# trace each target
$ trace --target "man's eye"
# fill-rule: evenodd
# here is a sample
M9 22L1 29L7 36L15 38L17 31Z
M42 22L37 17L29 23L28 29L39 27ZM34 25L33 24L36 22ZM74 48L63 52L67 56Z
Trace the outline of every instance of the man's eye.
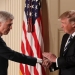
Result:
M13 24L8 24L8 26L11 26Z

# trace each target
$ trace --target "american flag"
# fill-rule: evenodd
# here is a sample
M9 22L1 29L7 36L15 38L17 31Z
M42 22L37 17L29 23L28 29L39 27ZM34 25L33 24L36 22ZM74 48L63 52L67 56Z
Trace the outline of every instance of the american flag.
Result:
M23 22L22 33L22 37L21 48L21 52L26 55L38 58L42 58L42 52L44 49L43 37L42 33L43 35L42 30L41 15L40 11L41 5L41 1L39 0L27 0L25 1L24 16ZM45 72L44 67L43 69L43 65L42 67L41 65L37 63L35 67L23 64L20 64L20 75L46 75Z

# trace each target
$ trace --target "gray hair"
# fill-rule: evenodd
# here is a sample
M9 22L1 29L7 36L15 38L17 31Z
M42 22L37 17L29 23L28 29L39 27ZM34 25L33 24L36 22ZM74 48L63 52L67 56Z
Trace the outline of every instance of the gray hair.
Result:
M4 22L8 20L13 20L14 18L14 17L11 13L4 11L0 11L0 22Z

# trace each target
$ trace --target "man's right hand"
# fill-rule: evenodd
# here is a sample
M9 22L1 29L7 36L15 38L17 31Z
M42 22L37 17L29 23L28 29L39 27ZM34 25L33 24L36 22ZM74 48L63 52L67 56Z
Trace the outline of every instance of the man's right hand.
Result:
M42 64L44 67L49 68L52 63L53 62L51 62L45 57L43 57Z
M44 55L42 56L48 59L48 60L52 62L56 62L56 57L57 59L56 55L55 55L50 52L48 53L49 52L45 52L41 55Z

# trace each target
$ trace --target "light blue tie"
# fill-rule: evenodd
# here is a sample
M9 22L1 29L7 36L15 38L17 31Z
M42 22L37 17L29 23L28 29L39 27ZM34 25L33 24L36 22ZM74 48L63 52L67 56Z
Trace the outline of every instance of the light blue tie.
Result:
M72 35L70 35L64 48L64 51L66 51L67 47L73 38Z

